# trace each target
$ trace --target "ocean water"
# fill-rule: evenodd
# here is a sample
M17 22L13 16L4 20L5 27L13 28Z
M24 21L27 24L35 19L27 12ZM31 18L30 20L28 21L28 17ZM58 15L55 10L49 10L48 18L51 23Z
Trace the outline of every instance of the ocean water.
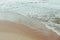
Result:
M29 0L31 1L27 0L22 0L24 1L20 0L21 1L17 0L0 0L0 13L7 13L5 12L9 13L7 12L17 13L25 16L30 17L34 19L36 19L42 21L42 23L44 23L47 27L48 28L52 30L58 34L59 36L60 34L60 1L58 0L57 1L55 0L51 1L53 0L34 0L36 1ZM59 23L55 21L59 20ZM15 20L16 20L16 19L15 18Z

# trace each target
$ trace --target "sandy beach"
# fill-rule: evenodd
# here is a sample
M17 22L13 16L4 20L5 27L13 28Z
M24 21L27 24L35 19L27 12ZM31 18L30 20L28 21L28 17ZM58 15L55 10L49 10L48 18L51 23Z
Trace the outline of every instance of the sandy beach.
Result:
M0 21L0 40L60 40L60 37L55 33L50 30L46 29L42 30L44 29L40 29L43 31L39 31L39 32L34 29L32 29L28 27L27 28L27 24L26 26L22 24L17 24L12 22L6 21Z

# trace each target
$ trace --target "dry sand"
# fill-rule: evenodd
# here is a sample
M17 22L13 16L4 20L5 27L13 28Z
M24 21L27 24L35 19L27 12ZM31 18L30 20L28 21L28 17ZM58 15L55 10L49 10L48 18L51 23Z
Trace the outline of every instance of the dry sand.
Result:
M41 31L39 31L39 32L34 29L29 28L26 26L22 24L17 24L12 22L6 21L0 21L0 40L60 40L60 37L55 33L47 29L43 29L45 30L41 29Z

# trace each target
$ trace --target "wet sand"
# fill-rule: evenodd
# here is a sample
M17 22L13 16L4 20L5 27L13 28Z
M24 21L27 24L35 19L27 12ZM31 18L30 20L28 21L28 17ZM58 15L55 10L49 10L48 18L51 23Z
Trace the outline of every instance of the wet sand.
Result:
M20 24L12 23L14 22L4 21L0 21L0 40L60 40L60 37L55 33L50 30L46 29L43 30L42 28L41 31L38 31L34 29L28 28L27 25Z

